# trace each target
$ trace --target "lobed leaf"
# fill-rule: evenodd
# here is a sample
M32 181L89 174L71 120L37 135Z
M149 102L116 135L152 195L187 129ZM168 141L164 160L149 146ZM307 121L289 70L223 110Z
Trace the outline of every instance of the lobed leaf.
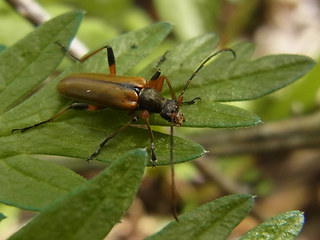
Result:
M24 227L12 236L10 240L25 239L48 239L46 240L55 239L88 239L92 240L97 239L103 239L115 224L119 222L121 217L128 209L136 193L144 172L146 160L147 156L145 150L138 149L125 154L93 179L75 189L68 194L60 198L43 211Z

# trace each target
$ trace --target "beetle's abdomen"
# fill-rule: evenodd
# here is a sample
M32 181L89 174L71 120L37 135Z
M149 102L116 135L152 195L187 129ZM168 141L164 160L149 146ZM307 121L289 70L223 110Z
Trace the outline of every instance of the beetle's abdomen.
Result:
M123 77L101 74L73 74L75 75L70 75L63 79L58 85L58 91L64 96L102 106L117 108L119 109L132 110L136 109L138 105L138 100L139 96L137 91L143 86L143 80L146 82L143 78L134 79L135 81L128 77Z

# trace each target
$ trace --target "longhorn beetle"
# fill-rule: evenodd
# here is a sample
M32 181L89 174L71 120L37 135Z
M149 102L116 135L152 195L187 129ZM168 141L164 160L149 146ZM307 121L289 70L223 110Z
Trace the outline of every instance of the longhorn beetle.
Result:
M71 55L70 56L82 63L103 49L107 49L107 54L110 74L90 73L80 73L68 75L60 81L57 87L58 92L67 97L78 100L83 101L79 103L73 103L50 118L46 120L27 127L14 129L11 132L19 131L23 132L29 129L49 122L55 119L71 109L76 110L84 110L93 111L108 107L119 109L128 110L131 117L130 121L125 124L105 138L100 144L93 154L87 159L88 161L96 158L104 145L116 135L120 133L137 120L136 110L142 110L141 116L145 121L149 133L152 165L155 166L156 160L154 138L149 121L149 117L151 113L159 113L161 117L168 121L171 127L170 130L170 157L172 177L172 196L174 205L174 194L175 190L174 181L173 152L173 125L180 127L185 120L183 115L180 110L181 104L193 104L197 98L187 102L183 102L183 96L187 88L192 80L208 61L218 54L225 51L229 51L236 57L235 52L231 49L224 49L214 53L205 59L192 74L186 83L178 98L177 98L167 77L161 74L161 70L157 70L148 83L143 77L116 76L116 65L113 50L110 46L104 46L82 58L78 59ZM165 99L161 94L164 81L166 81L173 99ZM66 48L57 42L63 50L67 51ZM176 219L175 208L173 205L173 214Z

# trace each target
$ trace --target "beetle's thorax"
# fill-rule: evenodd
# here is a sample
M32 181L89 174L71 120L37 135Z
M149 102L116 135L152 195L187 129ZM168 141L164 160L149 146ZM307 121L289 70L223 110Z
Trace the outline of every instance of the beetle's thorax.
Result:
M146 110L151 113L159 113L161 117L170 122L173 120L176 126L180 126L183 121L184 121L184 117L182 113L178 110L177 101L172 99L166 99L162 96L160 92L152 88L146 88L142 89L139 95L139 109L144 110Z
M156 90L155 89L146 87L146 88L141 89L140 93L139 94L139 98L138 105L139 109L144 110L146 110L151 113L160 113L161 110L165 102L165 98L161 95L161 93Z

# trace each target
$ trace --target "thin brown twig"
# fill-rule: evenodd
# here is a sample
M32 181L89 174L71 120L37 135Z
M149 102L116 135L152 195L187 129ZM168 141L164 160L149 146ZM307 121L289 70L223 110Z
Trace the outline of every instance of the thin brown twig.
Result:
M31 23L35 26L38 26L51 18L50 14L40 5L36 2L32 0L6 0L7 3L19 14L25 18ZM74 38L70 46L69 50L72 55L78 57L76 58L81 58L82 56L88 52L88 50L84 44L78 39Z
M223 194L227 194L244 193L251 194L251 192L250 188L244 185L242 185L225 176L218 170L214 168L213 168L211 164L209 164L208 160L205 156L200 159L196 159L198 160L193 161L193 163L199 171L205 177L207 181L211 182L219 186L222 191ZM253 217L259 222L263 222L265 220L264 219L260 213L260 212L255 209L253 209L250 214Z

